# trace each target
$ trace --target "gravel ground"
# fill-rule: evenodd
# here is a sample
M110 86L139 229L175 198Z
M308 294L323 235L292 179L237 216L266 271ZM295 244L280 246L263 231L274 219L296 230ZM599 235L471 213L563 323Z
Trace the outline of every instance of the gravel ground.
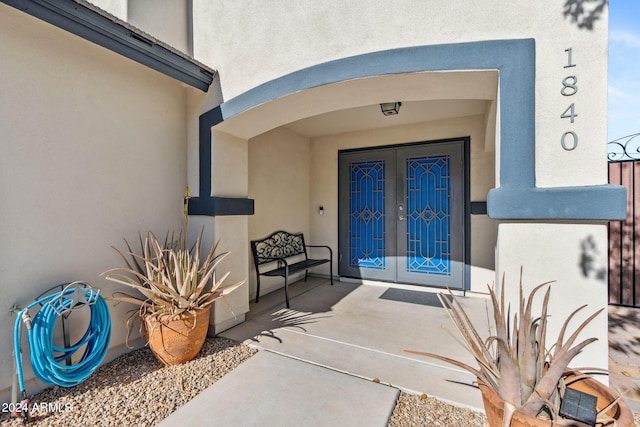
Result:
M488 426L486 416L482 413L446 404L431 397L407 394L401 392L393 412L389 420L388 427L395 427L431 426L454 427L483 427Z
M98 368L91 377L79 385L71 388L55 387L48 389L33 397L30 401L45 410L32 412L41 418L32 426L116 426L120 427L137 426L153 426L254 354L256 349L221 338L207 338L198 358L181 365L166 367L159 362L148 348L132 351ZM1 413L0 426L18 426L23 425L16 419L9 419L9 413Z
M132 351L102 366L87 380L78 386L70 388L55 387L41 392L30 400L39 407L31 413L38 414L40 418L33 426L115 426L119 427L140 426L153 426L254 354L256 350L244 345L222 338L208 338L199 356L192 361L178 366L166 367L156 360L148 348ZM446 404L430 397L401 393L388 425L390 427L439 426L487 427L484 414ZM0 427L22 426L18 420L9 418L9 413L1 413ZM640 414L636 414L636 425L640 427Z

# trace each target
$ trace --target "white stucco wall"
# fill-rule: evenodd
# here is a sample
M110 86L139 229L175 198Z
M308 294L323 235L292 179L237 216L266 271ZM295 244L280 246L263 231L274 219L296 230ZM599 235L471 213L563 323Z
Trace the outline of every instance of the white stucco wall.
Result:
M126 22L128 18L128 6L129 0L91 0L90 4L91 3L100 8L106 11L116 17Z
M310 239L310 183L313 178L310 172L311 159L309 139L301 136L285 128L279 128L249 140L249 197L255 200L255 214L249 218L249 239L260 239L278 230L304 233L306 244L314 244L314 240ZM280 278L261 277L261 296L280 286L285 282ZM251 298L255 297L255 269L251 264Z
M249 238L248 231L248 215L233 216L190 216L189 221L190 234L193 238L204 228L208 250L210 244L218 243L218 253L230 252L217 268L217 278L229 272L230 274L223 284L225 286L244 281L242 286L226 297L226 301L215 301L209 334L216 334L244 321L245 314L249 309L249 255L247 251ZM214 131L211 136L212 159L211 196L232 197L246 198L248 193L248 142L224 133ZM191 127L204 106L210 103L216 92L212 89L211 93L203 97L192 93L189 99L190 124L189 140L190 152L197 150L198 138ZM193 185L198 191L192 192L193 196L200 196L198 185ZM189 184L190 189L194 183L190 178Z
M565 335L565 341L587 317L603 307L604 311L582 332L576 344L589 337L597 337L599 341L589 344L570 366L575 367L597 367L608 368L607 308L607 283L605 278L598 278L593 270L586 277L582 271L584 255L592 257L593 266L595 270L607 267L607 225L538 223L534 224L505 223L500 225L498 235L499 271L504 273L508 299L512 301L517 298L521 267L523 271L523 281L525 297L534 286L550 281L555 281L551 286L548 336L555 340L562 324L571 312L584 304L589 305L577 314L570 324ZM545 290L537 293L534 313L539 313ZM595 250L582 250L583 246L589 239L594 245ZM603 375L597 375L598 380L607 383L607 377ZM512 305L512 312L517 308Z
M190 54L190 24L188 10L188 6L189 0L176 0L166 1L144 0L127 0L127 17L126 21L138 28L184 53Z
M485 150L485 130L483 116L470 116L453 119L364 131L324 136L312 139L311 143L310 240L319 244L327 244L332 247L334 254L338 254L338 150L452 138L470 136L470 178L471 184L470 193L472 201L485 201L487 192L494 185L494 152ZM494 280L494 249L496 242L497 223L484 215L472 215L471 220L471 270L470 285L472 291L486 292L486 284ZM324 215L318 215L317 209L321 204L324 208ZM334 274L337 274L337 261L334 265Z
M227 285L243 281L246 283L226 298L232 312L223 301L216 301L215 306L213 324L215 334L244 320L244 315L249 309L248 288L249 257L246 248L249 240L248 231L248 216L240 216L223 216L202 218L198 220L212 223L216 241L220 241L219 246L221 251L230 252L229 256L221 263L219 271L223 274L230 271ZM248 197L248 142L220 132L212 132L212 195L223 197Z
M200 141L199 116L223 102L220 87L220 82L216 77L206 93L187 87L187 114L186 121L187 143L187 180L191 197L209 196L246 198L248 193L248 141L221 132L211 131L211 190L209 195L201 194L199 182L200 166L199 151ZM228 256L222 261L217 270L219 277L227 272L231 273L223 284L224 287L244 280L245 284L226 297L226 302L220 301L215 302L210 324L209 334L217 334L245 320L245 314L249 309L249 287L248 216L223 216L215 217L198 215L189 217L189 231L191 240L195 238L203 228L207 250L211 244L219 243L218 252L229 252Z
M215 280L220 280L225 274L229 273L228 277L223 281L222 286L229 286L241 282L245 283L224 298L226 299L216 301L213 306L208 334L212 336L245 321L245 315L249 310L249 285L248 281L249 257L246 252L248 237L247 216L221 216L217 217L201 216L189 216L189 229L190 239L193 241L199 233L203 230L203 250L208 251L211 246L217 244L216 254L229 253L220 263L216 269Z
M354 55L399 47L498 39L535 38L536 44L536 159L536 181L540 187L605 183L607 166L600 160L605 154L606 127L607 21L606 13L596 22L594 31L580 29L562 14L564 2L534 2L522 0L507 2L478 2L471 0L462 0L452 4L435 0L411 0L398 4L381 0L348 2L303 0L292 4L286 1L258 2L239 0L231 2L199 2L194 5L194 53L197 59L214 66L220 72L224 98L229 99L260 84L300 69L328 61ZM576 103L579 120L570 128L560 116L570 103L560 92L562 80L568 73L565 49L573 47L573 58L578 67L570 71L579 74L579 92L570 101ZM577 131L580 140L578 150L564 151L560 145L561 135L568 130Z
M0 339L5 345L0 346L0 397L7 402L13 369L11 340L14 317L8 312L13 303L23 306L49 287L68 281L83 280L102 289L102 294L110 296L117 287L99 276L103 271L122 264L111 245L123 248L123 237L135 242L138 232L154 231L163 235L167 229L179 229L182 218L182 196L186 182L186 97L183 85L165 76L7 6L0 4L0 94L0 120L2 155L0 159L0 236L0 271L2 295L0 306ZM109 303L113 322L112 355L126 350L124 318L131 305ZM34 392L35 384L28 382L29 393ZM27 379L33 378L31 372L24 372ZM25 351L26 365L29 352Z
M165 1L143 0L90 0L89 3L128 23L159 40L188 55L192 55L191 34L190 4L192 0L177 0Z

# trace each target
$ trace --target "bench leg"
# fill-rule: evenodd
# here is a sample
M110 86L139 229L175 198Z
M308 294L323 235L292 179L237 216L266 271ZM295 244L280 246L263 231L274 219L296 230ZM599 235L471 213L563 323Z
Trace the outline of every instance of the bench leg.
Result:
M258 303L259 299L260 287L260 275L258 274L256 274L256 281L257 285L256 294L255 303Z
M285 292L286 308L289 309L290 307L289 299L288 286L288 267L285 271L285 282L284 286L285 288Z
M308 274L309 270L305 270L305 276L304 280L306 283L308 276Z

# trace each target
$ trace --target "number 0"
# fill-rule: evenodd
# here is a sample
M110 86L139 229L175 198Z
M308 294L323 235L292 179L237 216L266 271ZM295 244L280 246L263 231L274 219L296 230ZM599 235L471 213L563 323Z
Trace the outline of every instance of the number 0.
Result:
M567 131L562 135L561 142L562 148L567 151L571 151L575 149L577 147L578 143L578 137L576 133L572 131ZM572 138L572 143L571 145L567 144L566 138L569 134Z

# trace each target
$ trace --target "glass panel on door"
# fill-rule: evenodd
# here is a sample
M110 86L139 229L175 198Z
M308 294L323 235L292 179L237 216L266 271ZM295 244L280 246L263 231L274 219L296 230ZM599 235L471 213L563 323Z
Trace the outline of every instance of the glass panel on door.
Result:
M385 201L385 162L379 159L378 161L356 162L351 163L349 169L349 212L349 265L352 267L384 270L386 266L386 233L385 220L386 216Z
M464 242L465 234L463 181L464 183L463 153L464 147L462 142L449 142L429 144L397 150L397 193L400 197L399 204L405 212L402 219L398 221L397 232L398 261L397 282L456 288L464 288Z
M339 268L341 275L349 277L394 281L396 272L395 258L389 255L395 253L395 241L396 227L394 219L395 205L395 179L396 169L394 152L387 150L341 153L339 169Z

